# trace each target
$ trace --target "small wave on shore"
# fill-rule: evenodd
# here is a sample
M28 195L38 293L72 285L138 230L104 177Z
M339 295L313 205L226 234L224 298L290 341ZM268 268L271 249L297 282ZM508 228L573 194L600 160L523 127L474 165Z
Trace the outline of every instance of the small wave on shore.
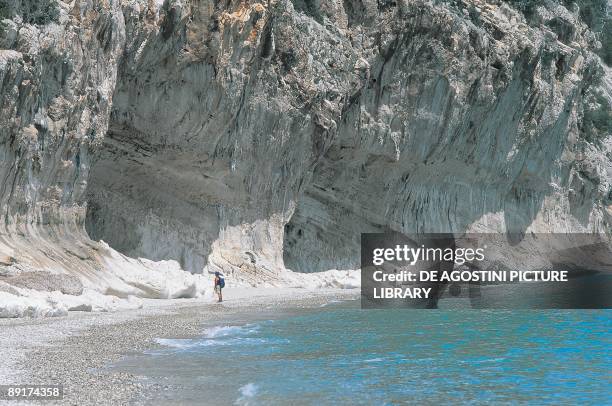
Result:
M257 331L261 327L256 324L247 324L243 326L216 326L205 329L204 332L205 337L212 338L231 336L238 335L243 335L253 333Z
M259 330L261 326L258 324L244 324L246 325L222 326L217 326L206 328L203 332L203 337L190 339L168 338L158 338L154 341L161 346L180 351L196 350L203 347L242 345L276 344L284 340L278 340L254 336Z
M259 389L257 385L253 383L249 383L239 388L239 392L241 396L236 400L235 404L238 405L245 405L243 406L249 405L251 400L255 397Z
M224 346L228 346L240 344L243 345L256 345L273 343L268 339L244 337L246 338L233 338L225 340L205 339L207 340L193 339L157 339L154 341L163 346L179 350L186 350L195 349L203 347Z

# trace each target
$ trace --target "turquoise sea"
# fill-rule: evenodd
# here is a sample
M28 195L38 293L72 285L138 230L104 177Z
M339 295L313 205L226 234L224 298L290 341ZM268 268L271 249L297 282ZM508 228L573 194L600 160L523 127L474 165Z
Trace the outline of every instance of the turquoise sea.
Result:
M612 404L612 358L611 351L612 311L608 310L360 310L358 301L350 301L307 310L298 310L280 315L264 314L249 320L236 320L223 326L203 326L201 336L193 339L159 339L162 348L126 359L113 367L141 376L142 382L159 384L163 390L144 402L155 404L254 405L457 404L508 404L597 405Z

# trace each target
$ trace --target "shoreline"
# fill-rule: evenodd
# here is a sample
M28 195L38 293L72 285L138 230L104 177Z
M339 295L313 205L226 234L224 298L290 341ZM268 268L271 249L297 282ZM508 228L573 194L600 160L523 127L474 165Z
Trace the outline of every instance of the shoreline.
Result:
M52 318L28 319L1 319L0 324L3 333L0 337L0 345L3 349L3 360L0 369L1 384L64 384L64 398L60 401L53 401L53 404L123 404L135 401L145 391L163 391L163 386L145 384L130 374L113 370L106 367L128 355L160 347L154 340L158 338L187 338L197 336L202 332L204 324L221 323L230 321L238 316L256 314L262 310L278 309L279 313L294 308L315 308L334 300L348 300L358 298L358 289L323 289L317 290L293 288L244 290L228 288L224 292L227 299L222 304L189 300L173 303L164 303L157 307L153 305L140 309L106 313L71 313L67 316ZM29 403L10 401L11 405Z

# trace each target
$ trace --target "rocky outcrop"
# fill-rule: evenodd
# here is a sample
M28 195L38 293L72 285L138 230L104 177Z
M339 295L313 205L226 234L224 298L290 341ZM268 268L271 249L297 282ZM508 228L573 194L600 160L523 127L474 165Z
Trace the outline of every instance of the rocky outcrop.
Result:
M58 7L56 20L47 11L30 20L22 14L27 2L11 1L1 29L0 80L0 142L0 204L4 221L0 237L0 258L4 275L34 270L75 275L86 287L111 294L156 296L163 288L147 289L112 269L160 268L129 257L177 261L183 269L195 273L220 269L240 283L279 283L290 278L284 268L305 272L356 268L360 232L390 230L409 232L610 232L611 211L611 136L601 121L584 119L595 110L610 118L601 98L609 98L610 72L593 52L601 45L578 13L550 0L533 9L529 19L509 2L472 0L452 1L291 0L214 2L181 0L50 1Z

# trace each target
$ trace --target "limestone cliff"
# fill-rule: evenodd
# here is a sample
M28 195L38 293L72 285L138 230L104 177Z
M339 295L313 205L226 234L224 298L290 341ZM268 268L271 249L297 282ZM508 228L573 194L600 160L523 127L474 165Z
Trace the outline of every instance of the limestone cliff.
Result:
M595 52L602 48L601 35L591 30L578 4L547 0L525 11L519 1L331 0L211 1L205 0L2 0L0 36L0 206L3 222L0 232L0 289L15 295L14 285L53 291L56 285L74 295L84 288L118 296L192 296L197 289L190 280L170 293L167 284L184 269L193 273L221 269L236 282L275 284L295 277L284 268L305 272L357 268L359 232L389 230L416 232L512 231L609 233L612 220L612 138L610 134L610 70ZM170 272L152 286L131 275L149 272Z

